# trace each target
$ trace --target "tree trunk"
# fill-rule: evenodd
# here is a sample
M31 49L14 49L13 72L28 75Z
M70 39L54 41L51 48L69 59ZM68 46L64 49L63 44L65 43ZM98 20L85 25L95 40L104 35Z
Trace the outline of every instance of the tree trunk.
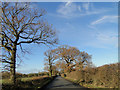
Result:
M16 67L16 44L15 46L14 44L13 49L11 52L11 58L10 71L10 78L12 82L12 84L14 84L15 86L16 80L16 69L15 71Z
M70 73L71 72L71 68L69 63L67 63L67 72Z
M52 66L50 64L50 71L49 74L50 72L50 77L52 77Z

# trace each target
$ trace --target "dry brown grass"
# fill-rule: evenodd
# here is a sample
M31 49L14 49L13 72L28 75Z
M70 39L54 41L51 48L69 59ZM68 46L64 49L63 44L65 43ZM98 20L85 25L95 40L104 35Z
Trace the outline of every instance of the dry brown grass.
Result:
M118 68L118 64L109 64L111 65L106 65L95 68L91 68L81 71L74 71L68 74L67 73L67 77L73 79L71 80L78 82L76 83L82 84L80 83L87 85L85 84L89 85L93 85L97 87L100 86L100 87L104 87L104 88L106 87L111 88L109 87L116 88L117 88L119 84L118 75L119 77Z

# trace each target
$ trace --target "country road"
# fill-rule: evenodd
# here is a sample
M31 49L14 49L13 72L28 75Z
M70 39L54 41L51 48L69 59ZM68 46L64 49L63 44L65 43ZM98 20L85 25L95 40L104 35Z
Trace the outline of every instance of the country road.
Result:
M68 89L73 88L75 89L76 88L78 90L89 90L78 85L73 84L72 82L68 81L63 78L59 76L55 78L54 80L44 87L44 89L48 90L49 89L53 89L57 88L55 89L61 88L62 90L66 89L65 90L68 88ZM72 90L73 90L74 89L72 89Z

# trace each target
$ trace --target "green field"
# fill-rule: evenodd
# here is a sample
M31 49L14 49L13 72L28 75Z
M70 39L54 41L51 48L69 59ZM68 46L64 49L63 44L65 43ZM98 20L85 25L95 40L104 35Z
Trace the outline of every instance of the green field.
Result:
M43 86L52 80L52 78L45 76L41 76L39 77L29 77L23 78L19 78L16 80L17 82L16 88L21 88L19 89L26 88L30 88L35 89L43 87ZM1 83L2 81L3 90L9 90L9 88L12 88L12 84L10 80L11 79L3 79L1 80L0 81Z

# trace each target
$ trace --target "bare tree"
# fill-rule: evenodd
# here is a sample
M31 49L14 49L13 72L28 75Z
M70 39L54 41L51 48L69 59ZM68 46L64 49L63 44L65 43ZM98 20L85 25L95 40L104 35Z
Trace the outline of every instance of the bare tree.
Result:
M2 62L2 65L0 67L2 72L6 71L9 72L10 72L10 71L11 58L9 57L11 57L10 52L6 50L3 48L2 49L2 55L0 55L0 62ZM17 60L16 67L19 67L22 61L21 55L18 55L21 53L17 53L16 56L17 56ZM22 52L22 53L26 54L23 52ZM26 51L26 53L27 53L27 52Z
M65 61L61 60L57 60L59 61L55 62L55 64L57 68L57 69L59 72L60 73L64 73L64 71L67 67L65 63Z
M53 45L53 44L57 43L56 32L57 31L53 30L52 26L47 23L44 19L43 17L45 13L45 11L43 10L39 10L31 8L29 4L27 3L2 3L1 9L2 9L1 23L2 27L1 38L0 38L2 42L2 48L4 48L8 53L9 51L9 59L10 59L8 63L10 64L11 80L13 83L14 85L16 80L15 74L16 64L16 58L17 46L21 46L20 47L22 51L22 44L28 44L32 43L41 44L41 43L46 45L49 44ZM3 62L5 61L8 62L5 59Z
M56 58L56 53L55 55L54 50L49 50L47 51L43 54L47 57L44 59L48 62L45 63L47 70L48 68L49 73L50 78L52 76L53 68L54 61Z
M7 51L3 49L2 50L2 55L0 55L0 62L2 62L2 63L1 67L0 65L1 71L10 71L10 62L11 64L10 59L10 53Z
M64 60L65 61L67 66L66 71L71 72L71 71L73 67L74 65L75 67L75 62L79 57L80 52L77 48L68 46L66 45L62 45L64 46L61 46L56 49L55 49L57 56L61 59L59 60Z
M91 58L91 57L92 56L87 53L83 51L84 52L80 52L76 47L71 47L66 45L62 45L64 46L61 46L57 48L54 50L56 53L57 57L61 60L65 61L66 63L66 69L63 71L68 72L72 72L70 71L74 70L74 67L76 70L80 70L86 67L90 66L91 60L90 62Z
M88 54L89 53L82 51L84 52L80 52L79 58L75 61L76 65L75 66L76 70L79 70L77 71L82 70L85 68L91 67L90 66L92 63L91 58L92 56Z

